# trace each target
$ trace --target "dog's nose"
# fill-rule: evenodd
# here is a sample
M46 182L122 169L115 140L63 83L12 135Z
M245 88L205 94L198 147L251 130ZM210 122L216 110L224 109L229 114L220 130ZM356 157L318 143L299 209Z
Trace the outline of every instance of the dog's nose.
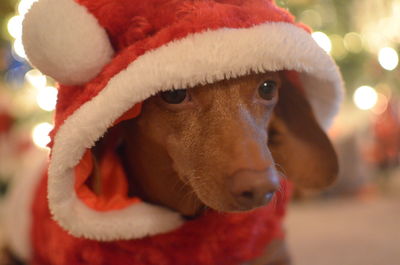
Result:
M275 192L279 187L279 179L278 175L274 169L270 167L266 170L260 171L251 170L247 169L238 171L232 176L231 181L231 192L238 206L239 210L249 210L267 204L272 198Z

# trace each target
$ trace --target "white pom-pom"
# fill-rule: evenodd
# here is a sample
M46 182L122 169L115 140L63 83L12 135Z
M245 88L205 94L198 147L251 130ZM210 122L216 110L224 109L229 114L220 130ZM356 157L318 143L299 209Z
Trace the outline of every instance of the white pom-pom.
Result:
M43 73L50 76L59 82L66 85L79 85L87 82L97 75L106 64L112 59L114 52L105 30L99 24L97 20L85 7L80 5L73 0L40 0L32 6L31 10L27 13L23 23L23 42L26 53L30 62Z

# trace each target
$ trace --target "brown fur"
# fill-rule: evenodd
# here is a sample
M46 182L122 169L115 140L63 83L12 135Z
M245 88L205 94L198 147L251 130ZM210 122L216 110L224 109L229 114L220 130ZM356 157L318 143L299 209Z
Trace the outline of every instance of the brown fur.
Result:
M329 185L335 178L338 168L336 156L330 141L317 123L310 107L304 95L283 78L283 73L270 72L263 74L253 74L239 78L188 89L188 100L180 104L168 104L157 94L144 102L141 115L137 118L123 123L123 150L121 154L131 185L131 194L142 198L147 201L174 209L186 216L194 216L200 213L206 206L220 211L239 211L252 209L268 202L267 194L278 189L278 171L289 177L295 184L309 188L319 188ZM283 241L276 241L266 250L266 254L251 264L289 264ZM270 100L261 99L257 89L264 80L274 80L278 85L279 92ZM258 197L244 198L248 189L262 195Z

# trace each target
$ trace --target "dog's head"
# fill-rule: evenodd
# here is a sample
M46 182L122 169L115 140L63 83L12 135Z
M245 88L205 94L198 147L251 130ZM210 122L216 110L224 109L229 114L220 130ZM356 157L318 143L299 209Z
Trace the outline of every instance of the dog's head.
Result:
M135 178L135 185L140 187L138 193L156 202L166 204L185 214L194 214L203 204L219 211L239 211L265 205L279 188L281 176L286 176L300 186L310 188L320 188L331 184L337 174L338 168L336 156L330 141L315 119L312 110L303 93L286 79L284 72L269 72L262 74L252 74L242 77L193 88L163 92L146 100L140 116L124 125L127 148L125 162L133 173L129 176Z

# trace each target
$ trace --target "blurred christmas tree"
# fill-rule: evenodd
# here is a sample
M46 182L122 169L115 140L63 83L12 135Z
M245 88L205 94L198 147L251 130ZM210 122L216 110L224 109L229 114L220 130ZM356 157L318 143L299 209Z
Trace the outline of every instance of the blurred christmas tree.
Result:
M350 99L356 88L366 85L376 88L378 92L387 97L391 97L391 92L399 92L400 84L399 69L395 70L398 64L398 53L400 42L400 0L369 0L361 1L353 0L349 1L335 0L277 0L279 4L294 13L298 20L312 27L314 31L324 32L330 38L325 40L323 35L317 35L316 40L327 49L337 62L343 74Z
M34 1L22 1L0 0L0 72L0 196L4 193L8 183L11 178L16 176L20 170L32 163L46 151L44 148L49 140L48 134L51 128L52 113L56 100L57 90L52 86L53 82L35 70L30 67L26 61L21 41L21 25L23 14L32 3ZM33 142L41 148L39 149L34 147Z
M51 122L52 113L50 112L54 109L57 90L52 86L54 82L29 66L26 60L21 40L22 30L21 24L24 14L35 0L25 0L21 1L13 0L2 0L0 3L0 23L1 27L0 44L0 112L5 112L13 118L14 123L10 130L25 131L30 131L34 125L44 122Z

